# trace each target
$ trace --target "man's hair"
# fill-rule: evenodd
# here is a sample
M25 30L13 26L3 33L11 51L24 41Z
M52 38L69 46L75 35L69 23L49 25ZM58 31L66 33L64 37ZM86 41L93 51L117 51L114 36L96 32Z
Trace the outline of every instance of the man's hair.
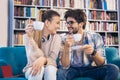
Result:
M66 12L64 17L66 21L68 17L72 17L73 18L79 23L83 22L84 23L83 28L84 30L86 25L86 20L87 20L85 12L82 11L84 10L77 9L73 10L71 9L67 11Z
M52 19L52 17L57 16L61 17L59 16L61 15L57 12L53 10L47 10L43 12L42 17L42 22L46 22L44 21L47 20L51 21Z

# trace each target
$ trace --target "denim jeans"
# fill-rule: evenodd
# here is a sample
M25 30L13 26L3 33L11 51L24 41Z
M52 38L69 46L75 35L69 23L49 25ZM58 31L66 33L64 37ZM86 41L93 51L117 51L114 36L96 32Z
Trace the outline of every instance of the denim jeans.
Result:
M25 74L25 77L29 80L43 80L43 76L44 76L44 80L56 80L56 76L57 68L55 66L49 65L50 66L42 67L42 68L41 72L38 74L34 76L31 76L30 71L31 71L31 67L30 69L29 67Z
M117 80L118 75L119 71L118 67L116 65L110 64L105 64L107 65L100 66L96 66L82 67L71 67L68 69L61 69L63 68L59 69L58 68L57 76L57 80L73 80L75 78L82 77L86 77L91 78L97 80Z

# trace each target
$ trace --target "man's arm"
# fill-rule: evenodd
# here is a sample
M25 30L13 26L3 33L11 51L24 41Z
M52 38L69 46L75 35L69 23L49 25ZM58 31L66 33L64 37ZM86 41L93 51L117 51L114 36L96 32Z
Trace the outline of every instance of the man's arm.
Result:
M104 56L103 58L101 55L100 56L98 52L96 52L95 55L91 55L97 66L100 66L104 64L105 62Z
M70 56L69 51L70 49L68 45L66 43L63 48L63 51L61 57L61 62L63 67L69 67L70 63Z

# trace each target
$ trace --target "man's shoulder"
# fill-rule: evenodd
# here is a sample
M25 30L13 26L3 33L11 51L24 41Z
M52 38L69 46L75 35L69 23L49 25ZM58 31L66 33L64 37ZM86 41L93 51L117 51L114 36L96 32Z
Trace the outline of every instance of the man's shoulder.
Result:
M94 36L92 37L97 36L102 36L100 34L93 31L88 31L84 33L87 34L89 36Z

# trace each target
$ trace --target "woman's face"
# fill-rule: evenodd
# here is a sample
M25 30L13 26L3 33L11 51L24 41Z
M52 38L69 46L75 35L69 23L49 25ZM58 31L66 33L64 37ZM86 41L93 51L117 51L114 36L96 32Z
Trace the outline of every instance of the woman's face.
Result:
M49 21L49 23L48 27L47 27L50 34L56 34L57 31L60 27L60 17L58 16L53 16L51 21Z

